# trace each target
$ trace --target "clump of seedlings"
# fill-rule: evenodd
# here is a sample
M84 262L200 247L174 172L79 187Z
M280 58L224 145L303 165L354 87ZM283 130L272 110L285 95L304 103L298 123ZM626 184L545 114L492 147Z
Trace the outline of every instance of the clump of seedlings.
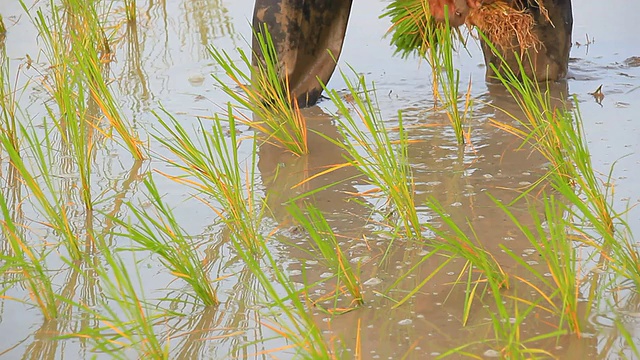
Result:
M238 49L242 67L236 64L230 56L222 50L211 47L210 54L219 66L223 68L226 74L235 86L231 85L221 78L214 75L215 79L226 94L230 96L240 109L249 112L236 111L236 119L240 122L263 133L265 142L278 146L298 156L308 153L306 120L302 115L296 100L291 95L288 90L289 86L287 77L282 78L277 52L267 28L262 31L256 31L254 35L260 47L259 51L265 60L253 65L250 56L242 50Z
M486 34L491 43L502 51L512 51L519 48L521 53L530 48L536 49L541 46L541 42L538 37L533 31L536 22L531 13L523 9L518 9L503 1L499 1L492 4L486 5L470 11L467 19L468 23L474 25L482 32ZM546 10L540 2L539 7L546 21L549 21Z
M385 122L380 111L377 107L377 100L374 89L368 85L364 77L359 75L356 83L341 73L353 100L352 105L347 104L336 90L324 89L337 108L340 116L340 130L344 138L353 140L345 143L332 139L326 138L343 149L348 154L349 162L363 174L374 188L368 195L381 194L386 200L386 219L397 219L402 226L402 230L407 238L420 238L422 234L422 228L417 213L415 199L415 186L408 156L408 149L410 142L403 124L402 113L398 114L398 130L396 134ZM338 164L335 168L340 168L344 164Z
M442 30L449 27L448 23L437 22L432 16L428 1L420 0L394 0L387 7L387 11L380 17L390 17L392 25L389 31L391 35L391 44L396 46L396 51L404 57L416 52L421 56L425 56L429 48L447 48L446 42L452 39L463 41L463 37L459 31L451 32L451 35L443 34ZM466 22L469 27L474 26L487 35L490 41L497 47L503 50L512 50L519 47L521 53L530 48L536 49L541 43L537 36L533 31L536 21L531 13L525 9L521 9L519 5L510 1L500 0L495 3L484 5L469 12ZM536 0L536 5L545 21L550 21L547 11L541 0ZM446 8L445 13L453 10Z

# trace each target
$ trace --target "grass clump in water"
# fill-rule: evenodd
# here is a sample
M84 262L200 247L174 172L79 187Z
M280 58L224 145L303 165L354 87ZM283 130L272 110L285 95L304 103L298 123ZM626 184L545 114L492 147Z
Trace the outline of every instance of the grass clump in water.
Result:
M523 112L524 117L506 113L520 126L493 121L494 125L521 138L524 144L528 144L543 155L550 162L549 173L545 177L551 181L551 185L573 204L572 214L585 223L589 223L606 239L612 239L614 231L614 219L618 217L612 205L609 191L598 178L591 162L591 156L587 146L579 108L572 112L566 109L564 102L559 106L554 105L548 88L544 90L537 81L525 75L523 63L519 61L520 71L519 76L511 68L504 68L500 71L494 67L497 78L506 88ZM494 46L493 51L499 53Z
M15 280L22 283L29 293L29 297L33 303L41 312L46 321L57 319L59 314L58 307L60 301L54 289L50 274L46 267L46 258L48 251L44 251L44 255L34 250L32 245L25 239L23 225L15 223L9 209L4 193L0 191L0 212L5 220L0 220L0 232L3 241L7 241L12 253L0 251L0 259L2 263L0 267L0 273L16 272L19 277ZM0 298L7 298L4 294L9 288L0 289Z
M168 316L180 315L169 311L161 310L151 304L140 295L143 291L141 286L142 282L139 272L132 273L128 270L131 266L120 257L118 252L114 252L105 246L104 239L100 239L97 243L105 263L94 262L94 271L100 279L101 286L104 296L100 297L99 310L77 303L77 307L90 314L98 321L99 326L84 328L80 331L62 336L59 339L70 338L78 338L88 342L94 347L93 351L105 353L115 359L130 359L132 349L136 353L138 358L161 360L170 359L168 340L158 333ZM80 268L75 270L81 272Z
M306 230L311 240L309 243L315 252L311 255L321 254L329 268L337 277L339 284L343 283L345 288L351 295L353 299L351 304L362 305L364 301L359 277L353 269L347 257L341 249L336 235L320 210L314 206L308 204L302 209L295 205L290 205L288 210L298 224ZM352 308L338 310L342 312L351 310ZM331 310L333 314L337 310ZM302 212L306 210L306 215ZM340 292L336 290L336 295Z
M125 234L120 234L136 242L141 248L135 250L146 250L159 256L164 266L175 276L186 282L192 289L194 293L193 297L200 301L206 306L214 306L219 303L213 286L214 280L209 277L199 256L174 216L172 211L163 201L153 180L148 178L145 182L149 200L154 208L152 214L148 209L142 210L137 206L130 203L128 207L134 217L127 222L113 219L128 230Z
M546 302L547 306L539 306L559 317L560 321L558 328L563 329L566 322L569 326L570 330L581 337L585 324L581 319L589 319L590 307L585 305L586 314L579 309L580 299L579 295L582 282L579 271L575 245L578 239L570 234L572 226L564 217L568 207L552 195L542 194L544 208L543 217L538 214L539 210L531 205L529 213L533 222L533 226L524 224L504 205L494 198L494 202L514 223L546 265L546 272L538 270L522 259L520 255L503 245L500 247L508 254L534 278L543 286L535 286L531 278L526 279L520 276L515 276L519 281L528 285Z
M393 133L387 127L379 110L376 106L375 90L369 89L363 76L359 76L356 84L343 73L341 74L353 99L352 105L348 105L336 90L324 89L338 109L339 115L339 129L347 142L343 143L332 139L327 139L346 151L352 164L366 177L368 182L374 187L369 193L380 192L385 196L387 208L385 218L393 218L397 217L402 225L405 236L409 238L422 238L422 228L417 213L415 201L415 186L408 156L408 148L410 141L404 128L401 113L398 113L398 126L397 139L392 139Z
M211 124L211 128L207 128L201 123L198 131L204 135L196 141L175 118L165 112L169 118L168 122L157 116L161 126L169 135L168 139L156 135L158 141L181 160L165 160L185 172L176 176L165 174L169 178L179 183L184 184L217 201L218 205L210 205L216 214L238 238L243 240L246 247L258 251L261 247L260 225L262 217L262 210L257 209L254 188L257 148L253 148L247 174L243 175L240 168L243 162L238 152L239 140L236 128L236 121L230 104L228 108L227 121L223 121L217 114ZM223 124L229 124L229 129L224 128Z
M234 63L233 59L224 51L211 47L210 54L219 66L221 66L236 87L232 87L220 78L214 75L215 79L224 91L228 95L243 108L253 115L238 113L237 120L259 131L265 136L264 141L284 149L298 156L308 153L307 125L296 101L289 92L288 77L283 79L281 75L282 71L275 46L266 27L263 31L255 31L255 36L260 48L253 51L261 53L265 61L253 65L249 56L242 50L238 50L241 60L241 64L250 70L244 70Z

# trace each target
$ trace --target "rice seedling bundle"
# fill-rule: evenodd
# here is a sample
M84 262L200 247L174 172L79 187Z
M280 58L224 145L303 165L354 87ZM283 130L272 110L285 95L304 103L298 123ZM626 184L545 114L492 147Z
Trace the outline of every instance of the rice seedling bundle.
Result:
M476 26L501 51L519 49L521 53L530 48L536 49L542 44L533 30L536 23L533 15L524 7L520 1L499 0L493 3L484 5L469 12L466 21L467 26L471 27ZM391 17L392 25L389 31L391 38L391 44L396 46L398 52L404 57L416 51L421 56L426 55L426 50L434 46L442 45L444 39L441 29L448 24L436 22L431 15L428 0L394 0L388 6L383 16ZM534 0L540 12L543 21L549 21L548 13L541 0ZM450 32L455 38L462 39L459 32Z
M467 18L467 24L475 26L486 35L489 40L501 51L518 49L522 52L530 48L537 49L541 44L540 40L533 31L534 26L536 22L532 14L527 10L514 7L503 1L498 1L492 4L483 6L476 9L472 9ZM549 21L548 15L542 3L537 4L545 21Z

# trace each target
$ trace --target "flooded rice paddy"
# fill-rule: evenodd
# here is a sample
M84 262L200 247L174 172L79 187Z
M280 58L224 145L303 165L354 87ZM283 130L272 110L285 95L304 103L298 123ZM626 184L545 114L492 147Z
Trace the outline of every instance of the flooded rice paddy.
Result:
M507 113L522 115L503 86L485 84L482 53L474 41L456 58L464 89L471 82L470 145L459 147L444 110L434 107L430 67L424 60L396 58L384 37L390 22L378 18L388 1L355 1L339 66L351 77L347 64L375 84L377 104L389 130L396 128L400 110L410 144L407 155L412 168L419 219L437 228L444 227L439 215L426 205L428 198L441 204L448 217L485 248L511 277L512 287L500 291L509 314L505 317L485 281L474 285L478 273L464 271L465 259L437 255L427 259L435 233L424 230L425 240L405 239L387 225L391 212L384 214L385 198L357 195L376 190L353 166L325 173L326 168L345 162L344 150L315 132L344 142L335 105L328 99L303 112L309 127L309 154L298 158L272 145L254 143L252 129L238 124L240 170L255 181L252 195L266 206L259 229L268 240L266 247L282 271L302 293L298 294L336 359L500 358L503 345L496 323L518 325L510 334L524 348L540 350L521 357L606 359L637 358L640 341L640 297L635 283L621 278L613 266L604 267L593 254L598 251L582 242L571 242L577 258L579 335L560 322L564 309L554 313L536 288L543 286L523 264L551 279L542 257L492 197L506 205L546 175L550 163L516 137L493 125L493 121L514 123ZM178 157L162 143L172 136L158 121L173 116L197 144L217 114L225 114L228 98L210 75L226 76L210 55L208 47L223 49L238 61L237 47L247 50L253 2L249 0L138 1L136 22L126 22L124 3L112 2L100 10L111 15L104 25L112 42L113 58L104 65L112 94L132 132L138 133L146 159L138 161L107 126L95 126L95 148L89 161L92 210L83 205L82 173L55 120L57 112L48 81L56 71L45 55L45 41L31 19L39 8L47 17L52 11L48 2L25 2L28 14L17 1L3 1L0 11L8 30L2 44L8 60L8 82L16 94L18 122L37 138L33 144L21 139L24 150L37 145L48 151L47 166L54 191L43 196L64 203L70 230L85 243L92 237L101 238L129 272L138 300L129 295L129 302L146 304L152 327L171 359L303 358L297 346L282 329L292 325L234 245L230 231L215 212L219 204L175 178L185 174L172 163ZM132 322L110 323L106 319L131 319L107 285L113 266L87 244L83 261L71 260L60 234L24 179L12 172L7 149L1 149L0 185L9 210L2 215L13 218L58 295L56 318L47 320L14 265L7 231L0 240L0 358L13 359L149 358L136 349L149 340L135 340L143 331ZM570 109L579 109L595 172L629 229L629 237L640 232L640 192L637 185L640 174L640 71L639 2L613 0L605 2L574 2L574 38L568 79L548 87L553 99L565 99ZM137 223L136 210L157 216L145 179L151 178L212 280L219 306L203 306L156 252L131 250L140 247L127 238L128 223ZM319 256L292 217L286 203L310 191L315 193L304 198L321 210L362 284L364 304L357 307L346 292L336 296L336 275ZM521 200L508 207L525 228L534 228L530 206L543 213L541 202ZM44 182L33 151L23 155L37 182ZM336 73L327 87L347 95L345 81ZM281 298L287 295L273 271L263 269ZM604 97L591 95L601 84ZM531 199L549 195L533 190ZM94 115L106 110L95 104ZM523 261L518 263L506 248ZM408 295L406 303L393 306ZM104 336L102 349L97 334Z

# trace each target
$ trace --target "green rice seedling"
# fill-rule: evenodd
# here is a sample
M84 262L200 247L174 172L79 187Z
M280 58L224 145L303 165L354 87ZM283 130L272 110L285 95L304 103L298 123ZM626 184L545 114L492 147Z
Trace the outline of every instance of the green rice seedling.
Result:
M603 189L603 182L598 179L593 168L582 123L582 119L578 106L578 102L574 101L577 110L572 112L563 107L554 106L548 88L543 90L537 81L528 77L525 73L523 63L519 62L519 74L505 66L494 69L497 78L507 89L525 115L524 119L508 113L521 127L503 123L493 122L496 126L517 136L542 154L550 163L549 177L553 187L565 196L575 207L574 215L593 226L605 239L612 236L614 229L614 220L617 216L611 204L608 189ZM493 51L497 52L493 46Z
M348 105L336 90L324 89L339 112L338 122L342 135L347 141L343 143L334 139L327 139L346 151L351 162L361 173L367 177L367 181L385 196L390 209L387 214L397 216L403 227L407 238L422 238L422 226L419 220L415 203L415 186L411 169L408 158L408 148L410 141L404 128L401 112L398 115L398 139L392 139L392 132L386 127L380 111L376 107L377 101L374 91L368 87L364 78L359 76L356 84L345 75L341 72L343 78L353 99L352 105Z
M61 240L61 244L66 248L69 255L75 260L82 258L83 254L83 245L90 246L92 244L83 244L78 237L75 230L71 224L69 206L58 189L55 177L52 173L50 164L54 163L50 140L50 130L44 121L43 130L45 134L42 140L33 128L28 131L24 126L19 125L25 149L22 153L15 148L10 135L5 133L0 133L0 143L9 156L12 165L20 177L25 187L31 193L30 200L46 220L44 224L54 230ZM31 164L24 161L28 159L32 159Z
M544 215L543 219L539 216L537 207L531 206L529 213L533 222L533 226L524 225L507 207L496 199L492 198L494 202L514 223L546 265L546 272L541 272L526 262L517 254L505 246L501 246L506 253L510 256L543 286L534 285L530 280L518 277L520 281L528 285L544 299L548 305L560 319L559 328L563 328L565 323L569 325L570 330L580 336L584 328L583 319L589 318L589 306L582 313L579 308L581 280L579 277L577 257L573 242L568 232L572 227L563 216L566 214L567 208L552 195L548 197L543 193ZM545 273L551 274L550 279Z
M0 13L0 40L3 40L6 33L7 32L3 17L2 16Z
M416 287L394 305L394 308L401 306L413 296L434 276L455 258L462 258L466 261L455 284L462 282L463 273L467 272L466 288L462 322L464 326L468 321L472 305L480 283L485 282L496 284L497 289L509 288L509 277L490 252L483 248L473 228L468 224L471 232L475 238L475 242L466 233L446 212L442 206L435 199L429 198L426 204L439 218L444 226L444 229L437 228L435 225L425 224L428 229L436 235L437 240L431 250L405 274L398 279L389 289L394 288L421 264L436 255L444 256L446 259L426 278ZM477 277L474 281L474 272L478 272Z
M440 245L441 249L454 255L461 257L466 260L472 265L474 269L479 271L491 282L496 284L500 288L509 288L509 278L501 266L490 252L484 249L481 242L470 223L467 224L474 239L472 240L462 228L449 216L444 208L435 198L432 197L427 200L426 205L436 214L444 226L444 230L430 224L425 224L441 241Z
M20 281L28 292L31 301L41 312L45 320L52 320L58 317L58 309L59 301L51 280L51 276L47 269L45 260L47 252L43 255L37 253L24 237L24 232L21 224L17 224L14 222L4 194L0 191L0 209L4 220L0 220L0 233L9 244L12 253L0 253L0 259L3 264L0 268L1 274L7 271L20 273L16 281ZM5 291L0 291L0 298L4 297L1 293Z
M445 33L438 33L438 31L448 26L448 24L438 23L432 18L428 1L412 0L394 0L387 6L386 10L379 18L389 17L392 24L388 32L391 36L391 45L396 46L396 53L400 53L402 57L407 57L413 53L417 53L419 57L426 57L431 50L444 46L445 41L451 42L451 39L445 39L441 36L448 36L459 35L459 33L452 33L449 31Z
M469 85L462 113L459 106L460 100L460 71L454 68L453 55L458 44L455 42L462 42L462 37L459 31L451 28L449 22L448 7L445 8L445 23L439 23L432 19L428 1L404 0L394 0L387 7L387 11L380 17L391 17L392 26L389 31L391 35L391 44L396 46L396 53L401 53L401 57L406 57L410 54L415 52L421 57L427 59L432 69L432 79L434 99L444 103L446 114L453 128L458 144L462 145L465 141L465 133L464 128L471 105L470 84Z
M7 133L10 137L15 148L19 148L18 143L17 113L18 109L17 100L17 93L12 85L9 68L10 64L10 60L6 53L6 49L2 46L0 49L0 131Z
M285 350L294 352L294 358L307 359L337 359L341 357L332 352L323 335L321 330L316 323L311 312L311 304L306 299L307 287L298 289L280 267L279 263L272 253L266 240L258 241L261 256L256 256L256 251L248 251L244 244L245 240L232 233L231 238L236 250L262 287L263 293L267 302L269 312L264 315L268 318L272 318L272 325L263 321L262 324L275 332L289 344L274 349L266 350L256 355L265 355Z
M434 36L441 40L441 46L437 47L430 47L428 60L432 67L433 71L434 96L440 99L444 104L447 117L454 131L458 145L463 145L466 139L464 125L469 122L467 118L471 105L471 82L469 84L465 98L464 109L461 113L459 106L460 98L460 71L454 67L453 56L455 46L453 39L452 31L447 21L446 26L437 28L434 32Z
M500 285L490 281L489 283L493 297L492 305L495 305L497 311L490 312L492 321L495 339L494 349L498 351L501 359L520 359L553 358L552 354L545 350L529 346L528 344L566 334L566 331L558 330L524 339L522 337L521 327L528 317L537 307L537 303L530 303L521 311L518 305L522 303L517 297L511 301L504 297L500 290ZM509 309L507 304L512 303L513 310Z
M444 230L430 224L425 224L438 238L438 247L439 251L450 254L451 257L459 257L465 259L466 261L456 282L460 282L464 272L468 272L468 278L466 281L466 288L462 323L466 324L469 318L471 309L477 289L478 284L484 281L495 285L497 289L505 288L509 288L509 277L491 253L483 248L482 244L470 223L467 224L471 233L475 239L473 241L466 233L446 212L440 203L435 198L429 198L425 204L437 215L444 226ZM479 272L475 281L474 271Z
M212 206L213 210L218 216L238 238L244 239L246 248L258 250L260 246L260 225L263 209L256 209L257 203L254 192L255 186L256 148L253 149L246 174L242 174L240 168L243 162L238 153L238 140L236 126L236 122L231 105L228 105L228 121L224 122L216 115L209 130L201 122L199 131L203 136L196 142L192 137L176 119L165 111L165 115L169 117L169 121L163 120L160 116L156 115L162 128L168 133L168 138L157 136L154 137L180 159L180 163L173 160L168 160L171 164L184 171L184 175L174 176L166 174L170 179L187 185L199 192L216 200L219 206ZM225 129L223 124L228 124L230 129Z
M34 22L40 33L45 40L47 50L45 54L52 65L50 75L51 83L49 87L58 109L54 109L46 105L49 117L53 120L61 135L63 150L66 156L72 158L81 182L80 191L86 210L91 211L93 204L91 192L91 172L92 156L94 148L92 119L88 118L86 93L83 89L83 78L78 72L74 71L74 63L69 54L69 47L73 40L65 38L63 31L63 21L53 6L50 18L46 17L40 9L37 13ZM82 29L77 29L73 34L81 33Z
M106 353L113 359L128 359L131 355L130 350L135 351L139 359L157 359L162 360L169 359L169 346L168 341L158 334L159 329L169 316L177 316L178 314L163 310L158 310L157 306L150 304L139 295L142 291L139 287L142 283L138 272L135 279L127 269L131 267L115 252L105 246L104 239L97 239L98 246L104 259L105 264L98 262L92 264L99 278L104 295L98 305L98 309L89 308L80 304L74 304L94 316L100 325L95 327L87 327L80 331L59 337L60 339L71 338L78 338L88 342L94 347L93 351Z
M524 118L515 114L504 112L520 126L493 121L494 125L522 139L524 143L528 144L546 158L550 163L550 170L560 176L564 177L566 182L571 182L573 176L571 166L566 160L564 151L560 146L560 140L557 133L553 132L551 126L555 123L568 120L564 117L560 117L551 103L551 98L547 89L542 89L539 83L525 76L520 80L513 70L503 66L504 73L498 73L497 77L502 81L508 91L523 112Z
M477 351L473 352L467 351L470 347L475 349L484 344L490 347L489 353L485 351L485 356L506 359L521 359L554 358L553 354L546 350L534 347L529 344L552 338L568 333L561 329L533 336L529 338L523 338L521 328L535 310L539 309L539 300L533 302L521 299L517 295L503 295L503 283L494 281L497 278L487 278L487 291L482 298L491 321L494 335L493 339L485 339L463 345L452 349L439 355L438 359L447 358L455 354L478 358ZM521 303L526 306L521 310ZM488 300L486 294L491 294ZM489 355L490 351L495 354Z
M214 306L219 303L213 285L214 281L208 275L196 250L188 240L187 236L176 220L171 209L167 207L152 179L146 179L144 183L148 194L148 199L153 207L153 214L148 210L141 210L136 204L128 203L128 207L133 217L127 222L114 218L115 223L119 224L128 231L120 236L128 237L140 246L139 250L149 251L159 256L164 266L175 276L186 282L194 291L193 297L207 306Z
M615 324L617 331L618 329L619 336L625 340L627 348L635 358L640 358L640 348L637 342L637 337L635 337L631 334L630 330L626 328L621 319L616 319ZM623 355L625 354L620 354L622 358L627 357ZM601 352L604 353L611 353L609 352Z
M401 276L397 278L395 282L389 287L386 293L395 288L404 280L425 262L431 259L434 255L445 256L446 260L441 262L439 266L420 282L417 286L410 290L404 298L396 302L392 307L392 309L400 307L412 298L425 285L447 265L456 257L452 256L446 256L439 246L436 246L432 249L417 262L413 265L411 269ZM464 321L466 324L466 319Z
M249 55L242 50L238 49L242 65L250 70L243 70L240 66L235 64L231 57L222 50L210 46L210 53L215 61L232 81L233 87L218 76L213 76L225 93L229 95L239 106L254 116L238 113L236 119L241 122L263 133L265 137L264 141L282 148L298 156L308 153L307 125L304 117L301 113L296 100L292 98L289 89L288 77L282 78L279 59L269 31L265 28L255 31L254 35L259 45L258 51L263 55L264 63L259 62L253 66Z
M51 92L58 107L57 111L50 110L51 116L59 121L65 129L76 125L79 129L75 135L83 134L83 130L88 143L84 145L91 151L75 152L81 154L90 154L96 144L90 141L99 135L111 137L112 129L116 131L126 147L135 159L139 160L145 157L141 147L141 142L130 124L125 120L111 91L104 73L105 39L105 35L94 2L68 0L64 2L66 18L62 18L53 1L50 5L51 11L47 16L39 9L32 20L45 41L45 53L51 66L50 73L51 84L47 84L47 89ZM90 99L100 111L92 114L87 104ZM78 141L72 132L64 140L71 141ZM105 129L104 122L109 125ZM97 135L90 135L93 131Z
M577 211L573 211L573 215L595 229L604 239L611 241L615 228L614 220L622 223L613 207L613 198L609 188L598 178L592 165L590 152L587 146L587 140L584 134L583 121L579 109L577 100L574 100L576 110L572 113L559 111L557 116L565 116L566 120L555 124L553 129L559 136L561 149L564 149L567 159L573 166L574 175L572 184L566 182L556 176L553 186L573 203ZM570 190L571 185L575 188L572 194ZM607 182L612 178L610 172Z
M304 208L305 213L296 204L291 204L288 208L289 213L292 215L296 222L306 230L311 240L309 243L315 252L315 257L319 253L325 261L330 269L337 277L339 284L343 283L347 290L351 295L353 299L352 303L359 305L363 304L364 302L361 286L358 274L352 268L348 258L341 249L335 234L333 230L320 210L316 207L310 204L306 204Z

